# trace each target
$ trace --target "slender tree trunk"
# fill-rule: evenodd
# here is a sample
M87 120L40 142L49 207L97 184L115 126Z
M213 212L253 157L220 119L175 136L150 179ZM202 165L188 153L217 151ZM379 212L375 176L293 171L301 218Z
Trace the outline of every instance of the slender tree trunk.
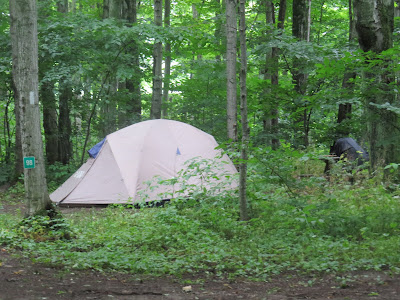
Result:
M170 86L171 64L171 45L168 41L165 45L165 61L164 78L164 82L162 100L162 114L164 118L168 118L168 110L169 92ZM169 0L165 0L164 23L164 27L169 29L170 25L171 1Z
M235 142L237 141L237 89L236 68L237 46L236 48L237 38L237 15L236 11L237 9L236 0L226 0L226 25L227 47L226 59L227 79L227 126L228 138Z
M72 156L72 149L71 136L72 130L70 117L70 113L69 102L72 98L72 90L69 84L65 83L60 83L59 98L59 120L58 127L59 131L58 133L59 141L58 145L59 151L59 160L64 164L68 164Z
M266 105L264 114L263 123L263 128L266 135L266 144L272 147L272 125L273 111L275 103L272 99L276 98L272 94L272 78L273 68L272 66L274 62L273 57L273 51L271 47L266 55L264 74L263 78L267 82L268 86L263 92L265 96ZM267 0L265 3L265 15L267 27L266 35L267 39L272 37L275 20L274 13L274 7L272 1Z
M110 0L103 0L103 14L102 18L105 19L109 18L110 4Z
M47 162L51 165L60 160L59 155L58 143L59 139L57 119L56 102L55 96L53 91L54 87L54 82L45 82L41 84L40 93L40 97L42 101L43 109L43 124L45 136L45 142L46 156Z
M240 57L241 61L240 74L240 103L241 117L242 133L241 156L241 161L239 166L240 174L240 185L239 189L240 207L240 217L242 221L248 220L248 205L246 193L247 188L247 184L246 180L247 176L247 161L248 157L247 150L248 152L249 130L247 116L247 87L246 83L247 75L247 56L246 33L245 8L245 0L240 0L239 7L239 13L240 21L239 25L240 39Z
M279 111L278 109L279 103L276 103L276 106L272 110L271 128L273 137L272 138L272 145L273 149L277 149L280 145L279 138L277 137L279 128ZM277 89L279 85L279 55L280 51L278 47L273 47L272 49L273 71L271 79L271 84ZM280 0L280 4L279 8L277 28L280 30L280 35L284 28L284 23L286 15L286 0Z
M161 108L162 100L162 42L156 41L154 45L153 56L153 78L152 99L150 115L150 119L161 119L161 114L162 106ZM162 0L154 0L154 21L156 26L162 26Z
M70 83L70 78L65 76L60 80L59 85L59 120L58 124L59 132L59 144L58 142L59 157L60 161L64 164L68 164L73 155L71 137L72 131L71 127L70 112L69 103L72 99L73 94L72 91L72 87ZM68 0L60 0L57 4L57 9L59 13L68 14Z
M394 140L393 136L399 135L398 124L398 116L393 112L389 110L378 108L375 106L386 103L393 104L395 99L390 86L394 79L394 74L390 74L382 65L386 63L383 61L379 68L374 70L365 72L364 76L368 79L368 89L373 85L376 92L371 94L370 89L365 91L366 106L369 119L368 124L371 166L373 170L380 165L386 165L393 162L398 162L400 158L398 140ZM354 7L359 44L362 50L366 52L370 51L379 53L392 47L393 42L394 16L394 0L381 1L377 0L354 0Z
M309 0L294 0L293 3L293 17L292 32L294 37L301 41L307 41L309 38L309 19L308 15L309 9ZM305 95L308 75L305 71L305 65L303 59L293 58L293 79L295 86L295 90L300 98ZM310 111L304 106L302 115L303 133L303 145L308 148L309 142L309 121Z
M0 143L0 161L2 161L8 164L11 162L12 144L12 140L10 124L10 119L9 114L10 110L10 106L12 102L12 98L10 94L7 98L7 92L0 87L0 96L3 100L4 99L8 98L4 106L3 128L4 128L2 141ZM2 153L3 153L5 152L4 158L2 160ZM3 152L2 145L3 141L4 143L4 150Z
M339 103L337 123L340 124L336 133L335 139L342 137L349 136L351 131L350 124L347 122L343 122L343 121L351 119L352 107L352 103ZM347 98L346 94L351 95L353 94L353 89L354 85L351 80L356 78L356 72L345 72L342 84L343 93L343 97ZM355 24L353 14L353 8L352 1L354 0L349 0L349 41L350 47L355 41L357 37L357 33L355 29Z
M58 12L64 13L68 13L68 0L57 0L57 8Z
M351 119L351 115L352 107L351 103L340 103L339 106L337 122L339 125L335 136L335 140L338 138L350 135L351 129L348 123L343 121ZM356 72L346 72L343 77L342 87L343 91L343 98L347 98L347 95L352 95L354 85L352 81L356 76ZM349 37L350 51L352 43L356 40L357 36L357 32L355 30L355 26L353 14L353 8L352 1L354 0L349 0Z
M214 35L216 39L217 47L218 50L222 44L226 44L226 41L224 41L224 38L226 38L226 34L224 34L224 32L223 27L224 29L223 20L223 11L221 3L221 0L213 0L216 2L217 6L216 13L215 12L216 24L215 31ZM217 50L217 53L215 59L219 62L221 61L221 57L223 54Z
M100 126L101 138L113 132L117 129L117 119L118 115L117 108L117 103L119 99L118 91L125 86L125 82L120 82L117 78L115 73L110 75L107 83L108 85L107 93L105 97L108 101L101 102L100 109L101 115L100 122ZM120 20L123 18L123 8L124 6L122 0L104 0L103 5L103 18L110 18ZM123 106L122 102L120 106Z
M17 181L24 172L23 165L22 141L22 138L20 114L19 105L19 100L17 96L18 92L16 87L14 83L14 81L12 81L12 88L14 96L14 110L16 126L15 135L15 164L14 168L13 181ZM13 32L14 28L15 27L11 26L10 27L11 36L16 34L14 33Z
M35 168L24 169L24 176L27 205L26 215L29 216L37 214L53 208L53 206L48 195L43 150L43 144L41 134L39 101L38 96L38 50L37 27L37 9L35 0L10 0L11 34L13 71L13 80L15 88L15 98L18 102L18 107L20 114L19 118L21 129L22 152L24 157L35 157Z
M275 95L272 95L272 91L276 90L279 85L279 48L275 47L271 47L271 51L267 54L265 71L264 75L264 79L270 80L271 84L271 89L265 93L272 96L273 100L269 104L268 118L264 120L264 128L267 132L268 136L271 136L270 143L273 149L277 149L279 146L279 140L277 137L278 133L279 121L279 113L278 106L279 104L276 99ZM274 6L272 1L266 1L266 20L267 24L270 24L270 28L275 28L275 17ZM282 31L284 28L284 24L286 12L286 0L280 0L280 6L278 16L278 21L277 28ZM271 35L273 31L268 30L266 35Z

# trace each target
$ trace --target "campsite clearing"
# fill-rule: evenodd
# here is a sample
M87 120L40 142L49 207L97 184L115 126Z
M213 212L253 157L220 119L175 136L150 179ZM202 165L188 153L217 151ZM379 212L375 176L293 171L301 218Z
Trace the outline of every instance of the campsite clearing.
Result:
M396 300L400 298L400 275L391 275L387 272L379 271L359 271L342 274L307 274L295 272L282 274L269 277L264 281L254 281L244 278L237 278L233 280L204 274L178 277L165 276L157 277L149 277L141 275L112 272L99 272L88 270L79 270L33 263L31 259L24 257L24 253L18 250L12 250L3 246L0 250L0 300L72 299L78 300L91 299L169 300L194 299L210 300L253 299L283 300L306 299L351 299L355 300L374 299ZM14 214L24 208L19 204L10 204L4 203L0 213ZM90 209L84 208L62 208L63 215L71 215ZM185 292L184 287L190 287L190 292Z

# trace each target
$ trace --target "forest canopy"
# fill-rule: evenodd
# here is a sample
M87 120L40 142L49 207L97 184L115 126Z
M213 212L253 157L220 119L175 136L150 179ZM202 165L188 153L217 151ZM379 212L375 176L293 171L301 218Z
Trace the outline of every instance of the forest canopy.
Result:
M108 134L138 121L160 117L187 122L213 135L221 142L227 140L227 91L233 87L227 86L227 18L224 1L172 1L98 0L42 0L38 2L39 77L40 84L39 97L42 116L42 131L48 165L78 165L87 158L86 150ZM285 143L298 150L313 147L326 149L326 155L335 140L342 137L352 137L370 151L372 168L389 166L397 170L400 154L398 79L399 36L399 2L378 9L389 17L382 17L384 45L376 45L373 29L367 27L368 7L361 0L349 1L250 1L246 1L247 83L248 115L251 145L276 148ZM0 182L12 181L21 174L16 164L17 127L11 67L10 19L7 1L2 0L0 20L0 94L2 131L0 141ZM242 125L239 117L237 129ZM240 64L239 56L235 63Z

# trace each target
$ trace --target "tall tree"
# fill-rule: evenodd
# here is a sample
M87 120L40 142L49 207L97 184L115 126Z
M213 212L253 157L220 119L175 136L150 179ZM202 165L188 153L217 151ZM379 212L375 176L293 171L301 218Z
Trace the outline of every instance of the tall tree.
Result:
M399 133L398 120L396 113L389 109L383 109L378 106L385 104L393 105L395 99L390 86L393 82L394 78L393 74L386 70L385 66L388 62L382 61L378 68L373 68L364 73L368 80L368 89L365 93L366 105L369 119L368 125L371 165L374 168L382 163L387 164L399 161L399 156L400 150L398 144ZM394 0L388 0L382 1L376 0L354 0L354 6L359 44L363 51L368 52L380 53L392 47L393 43L394 15Z
M18 92L14 83L13 81L12 83L12 87L14 95L14 109L16 126L15 133L15 164L13 177L13 181L17 181L24 172L23 165L22 139L21 135L22 135L20 116L19 103L19 99L15 96L19 93ZM13 28L14 27L10 26L10 31L12 35L13 33Z
M249 139L249 130L247 114L248 114L247 105L247 54L246 31L245 8L245 0L240 0L239 7L239 22L240 44L240 59L241 63L240 68L240 104L241 118L242 132L241 155L241 161L239 166L240 174L240 186L239 190L240 206L240 214L241 220L245 221L248 220L248 205L246 193L247 188L247 184L246 180L247 176L247 162L248 156L247 151Z
M127 52L131 54L132 59L131 60L130 66L132 70L132 77L127 79L125 83L127 89L130 95L129 100L127 104L127 114L126 118L119 118L119 122L120 128L137 122L141 120L141 111L142 107L141 102L141 74L139 56L139 49L137 41L131 40L130 44L127 48ZM137 24L137 7L138 5L136 0L125 0L126 6L126 14L125 18L128 22L129 27Z
M71 80L69 76L63 76L59 83L59 118L58 122L59 136L58 148L59 152L59 160L64 164L68 164L73 155L72 149L72 145L71 138L72 130L70 116L70 103L69 103L72 99L73 94L72 89ZM68 14L68 0L59 0L57 3L57 9L59 13L64 14Z
M170 42L166 42L165 47L165 63L164 78L164 82L162 98L162 114L165 119L168 115L168 110L169 92L170 86L171 64L171 44ZM165 0L164 19L164 26L165 28L169 28L171 24L171 19L170 21L171 13L171 1L169 0Z
M59 156L59 137L57 104L57 100L54 92L56 80L46 78L46 74L54 64L53 56L49 53L43 51L44 55L41 56L39 60L39 79L41 83L39 93L39 97L41 100L43 112L43 123L45 142L46 159L49 164L53 164L56 162L60 161ZM39 19L49 20L50 12L44 9L39 10ZM62 3L58 4L62 6Z
M348 102L339 104L338 113L337 123L340 124L336 133L335 140L338 138L350 135L351 130L349 122L345 121L351 119L352 108L352 104ZM349 0L349 47L350 45L349 51L351 51L351 48L357 38L357 33L355 27L354 17L353 12L353 6L352 4L353 0ZM344 94L344 98L348 98L346 94L352 95L354 86L353 81L356 77L356 73L348 71L344 75L342 86Z
M49 164L53 164L59 160L59 143L58 124L58 120L56 106L56 99L54 93L54 81L45 81L41 83L40 92L40 97L42 101L43 109L43 126L45 135L45 139L46 159Z
M309 6L312 2L308 0L293 0L293 14L292 33L294 37L301 41L309 41ZM305 71L305 64L304 59L296 58L296 56L293 60L293 79L295 86L295 90L297 93L299 98L303 98L306 92L306 88L308 75ZM301 109L302 115L300 119L302 123L303 131L303 144L306 148L309 144L309 129L310 131L309 123L310 119L311 111L306 108L306 105L303 100L297 101L304 107Z
M161 108L162 100L162 42L156 40L154 44L153 55L153 76L152 99L150 117L152 119L161 119L161 114L162 106ZM162 26L162 0L154 0L154 22L156 26Z
M107 89L107 95L104 97L106 101L101 102L101 115L100 122L101 136L105 136L113 132L117 129L117 106L118 92L124 85L124 83L119 81L116 76L115 72L111 72L107 77L106 83ZM117 20L121 20L122 18L123 4L121 0L104 0L103 5L103 19L111 18Z
M265 68L264 79L270 80L271 88L267 91L266 95L272 95L268 108L267 117L264 121L264 130L272 137L270 141L273 148L276 149L279 147L279 139L277 138L279 122L279 113L276 92L277 88L279 85L279 47L271 47L271 49L266 56L266 64ZM266 11L266 21L269 26L267 33L268 35L272 35L275 27L275 15L273 1L265 1ZM279 12L278 15L277 28L280 32L279 34L283 31L286 12L286 0L280 0Z
M37 9L35 0L10 0L10 11L11 23L10 30L11 34L13 71L13 80L15 88L15 97L18 101L19 118L21 131L22 151L24 157L35 157L35 163L34 168L24 168L24 178L27 204L26 215L29 216L45 212L53 207L48 194L45 170L42 136L41 137L40 115L38 91L38 49L37 26Z
M219 0L214 0L215 2L216 8L215 17L216 21L215 28L215 32L214 34L217 46L217 49L220 49L221 44L226 44L226 30L223 30L225 24L224 23L225 21L223 17L224 7L226 1L224 0L223 1ZM220 62L221 60L221 54L223 53L217 52L216 57L216 61Z
M226 58L226 65L227 87L227 126L228 138L235 142L237 141L237 81L236 76L237 39L237 0L226 0L226 37L227 41Z

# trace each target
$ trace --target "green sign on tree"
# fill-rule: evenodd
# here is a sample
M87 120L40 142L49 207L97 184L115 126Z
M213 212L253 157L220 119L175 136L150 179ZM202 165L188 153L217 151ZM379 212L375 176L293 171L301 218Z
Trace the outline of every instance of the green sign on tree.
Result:
M24 157L23 160L24 168L26 169L30 169L35 168L35 157Z

